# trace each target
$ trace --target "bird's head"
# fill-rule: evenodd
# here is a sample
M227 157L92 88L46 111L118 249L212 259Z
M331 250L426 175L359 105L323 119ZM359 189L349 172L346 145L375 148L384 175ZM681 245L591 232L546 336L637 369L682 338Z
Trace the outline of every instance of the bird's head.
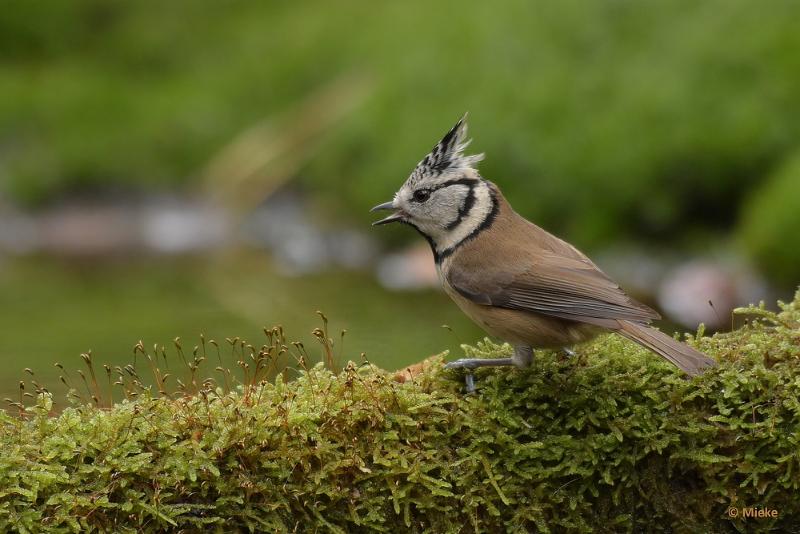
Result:
M372 224L377 225L399 222L413 226L431 241L435 252L441 252L463 240L486 219L494 207L491 188L478 174L475 165L483 158L483 154L465 156L463 152L469 143L466 139L467 127L465 115L417 165L407 180L396 193L392 201L375 206L372 210L394 210L393 214Z

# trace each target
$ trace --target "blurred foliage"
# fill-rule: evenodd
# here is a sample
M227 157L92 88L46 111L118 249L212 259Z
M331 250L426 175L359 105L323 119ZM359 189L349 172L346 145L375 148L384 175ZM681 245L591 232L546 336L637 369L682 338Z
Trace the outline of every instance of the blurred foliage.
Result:
M124 365L132 361L132 347L141 339L147 347L170 345L173 338L194 339L201 333L220 342L233 336L255 339L264 326L280 323L311 348L315 344L310 332L317 321L316 311L335 312L330 325L334 337L342 330L347 330L343 345L366 352L366 358L387 369L399 368L420 358L477 339L484 334L442 293L430 291L401 295L383 290L369 274L333 272L303 277L281 277L272 264L261 255L243 254L217 259L205 257L180 261L154 260L90 263L59 263L49 259L31 259L0 263L0 322L4 329L0 341L0 357L6 364L0 368L0 399L16 394L19 376L25 366L37 370L37 381L51 389L59 387L59 372L52 363L66 363L80 354L91 350L95 358L113 365ZM402 316L403 328L390 326ZM451 331L441 327L449 324Z
M479 394L464 396L460 374L442 371L442 357L433 357L417 367L414 379L401 381L374 367L351 364L338 374L305 359L302 349L286 341L280 330L269 330L260 349L237 340L227 350L251 371L235 385L223 378L203 378L192 369L217 360L207 344L185 355L185 366L168 371L184 378L184 386L173 393L143 388L138 372L119 369L87 374L86 390L70 409L53 418L53 395L39 390L32 406L16 405L15 414L0 413L0 527L24 532L295 531L522 532L790 532L798 527L800 474L797 439L800 428L800 294L778 314L757 307L739 311L754 319L736 332L693 339L693 343L720 362L719 367L689 381L667 362L613 334L581 346L573 358L544 350L529 370L479 369ZM301 375L295 381L262 379L276 357L288 352L296 357ZM777 509L776 518L730 518L727 507ZM493 357L512 349L487 341L466 349L469 355ZM127 400L109 408L100 400L106 387L125 388ZM162 356L142 350L155 376Z
M759 263L763 269L787 285L796 282L800 274L800 152L775 171L765 186L758 191L747 205L739 231L749 252Z
M273 117L344 72L360 72L372 80L372 93L358 110L329 132L320 149L299 174L342 213L360 213L391 195L414 165L465 110L470 110L476 150L488 153L481 172L501 186L519 211L584 247L626 237L666 239L734 227L755 190L778 187L764 181L796 150L800 131L800 34L796 27L800 3L778 0L762 3L743 0L627 2L534 2L515 0L499 5L482 2L343 2L268 3L191 1L126 3L85 0L71 2L14 0L5 3L0 23L0 165L5 189L22 202L37 203L74 188L106 188L129 184L163 188L191 182L212 156L238 133L267 117ZM763 261L779 275L796 279L800 274L797 257L784 255ZM767 220L773 215L762 209L761 224L786 237L790 230ZM408 232L390 231L396 240Z

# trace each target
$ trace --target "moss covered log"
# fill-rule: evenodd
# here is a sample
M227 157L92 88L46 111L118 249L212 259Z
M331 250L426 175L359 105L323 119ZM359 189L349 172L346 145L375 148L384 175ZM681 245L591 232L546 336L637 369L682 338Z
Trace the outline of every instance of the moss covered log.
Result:
M532 368L523 372L506 369L478 371L478 394L465 396L459 374L441 370L442 357L431 358L406 380L368 365L352 365L335 374L320 365L301 372L297 379L227 390L210 386L191 396L153 398L144 395L106 409L77 405L53 416L50 397L42 394L24 417L2 414L2 448L0 452L0 531L168 531L345 532L380 531L445 532L594 531L743 532L800 529L800 294L778 314L755 308L747 310L748 321L734 333L695 337L689 341L719 361L721 366L691 381L655 356L618 337L610 335L578 348L574 357L540 351ZM488 356L509 350L485 341L467 351ZM773 510L778 517L745 517L750 509Z

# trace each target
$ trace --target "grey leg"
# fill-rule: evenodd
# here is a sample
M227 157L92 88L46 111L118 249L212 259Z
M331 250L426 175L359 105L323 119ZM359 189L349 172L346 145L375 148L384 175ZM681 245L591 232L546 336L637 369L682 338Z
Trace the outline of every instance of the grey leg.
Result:
M455 369L459 368L468 369L474 369L479 367L498 366L509 366L514 365L513 358L495 358L491 359L479 358L464 358L446 364L444 369Z
M494 358L490 359L484 358L466 358L447 363L445 369L454 369L458 368L471 369L490 366L514 366L522 368L528 367L531 363L533 358L533 349L528 346L519 345L514 347L514 355L510 358Z
M466 379L466 392L471 393L475 391L474 377L470 370L481 367L512 366L523 368L529 366L533 358L533 351L531 347L527 346L515 346L513 357L507 358L466 358L447 363L444 369L467 369Z
M563 349L562 347L562 352L567 356L571 358L575 356L575 352L569 348L565 347Z

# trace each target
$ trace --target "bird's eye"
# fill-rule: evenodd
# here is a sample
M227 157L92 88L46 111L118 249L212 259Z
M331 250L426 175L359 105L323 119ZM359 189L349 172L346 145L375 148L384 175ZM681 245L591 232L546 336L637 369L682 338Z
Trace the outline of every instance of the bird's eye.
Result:
M417 202L425 202L430 196L430 191L426 189L419 189L421 190L416 190L413 194L413 199Z

